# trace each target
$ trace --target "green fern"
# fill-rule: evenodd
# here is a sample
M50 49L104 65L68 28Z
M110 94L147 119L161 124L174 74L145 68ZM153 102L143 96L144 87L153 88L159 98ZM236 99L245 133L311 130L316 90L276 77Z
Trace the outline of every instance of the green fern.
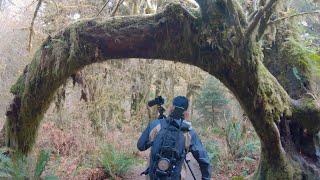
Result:
M9 151L8 150L2 149L0 149L0 179L13 179L17 180L32 179L40 179L40 177L45 168L46 165L49 160L50 154L49 152L42 150L39 155L36 162L35 169L31 169L30 167L34 167L32 161L27 161L27 157L17 152L10 152L10 156L5 155L5 153ZM51 177L45 177L45 179L57 179L57 177L53 176L49 176ZM34 172L34 174L33 175L29 172Z
M42 173L45 169L45 167L47 163L48 162L50 157L50 153L47 151L41 150L39 156L38 156L36 165L35 170L34 176L38 178L39 177L40 177Z
M26 157L18 153L16 153L10 158L6 155L4 155L4 152L1 152L0 157L0 177L3 178L15 179L20 180L18 179L23 179L27 178L28 171L27 170L26 161Z
M206 143L205 142L205 146L208 153L209 159L210 157L211 164L215 167L214 170L215 171L219 170L221 163L221 152L219 148L219 144L218 143L214 141L211 141Z
M128 172L128 171L134 163L134 158L126 153L121 151L116 150L114 146L110 145L108 145L102 148L102 156L100 161L106 172L109 175L113 178L116 178L117 176L121 176Z

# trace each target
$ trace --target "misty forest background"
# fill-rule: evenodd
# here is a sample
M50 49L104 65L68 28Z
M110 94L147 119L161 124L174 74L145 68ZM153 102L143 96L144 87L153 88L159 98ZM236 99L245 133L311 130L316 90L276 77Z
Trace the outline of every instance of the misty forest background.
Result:
M252 126L235 98L224 85L212 76L196 67L184 64L159 60L127 59L96 64L88 66L70 78L57 92L54 101L47 112L39 130L36 144L28 158L21 158L15 162L5 156L0 156L0 165L3 169L0 173L0 177L41 177L47 179L100 179L107 178L142 179L139 175L144 169L148 156L148 152L139 152L136 148L136 142L141 132L151 120L157 117L156 108L146 108L147 101L152 99L159 95L166 97L165 108L168 108L173 97L179 95L187 96L191 103L190 107L191 121L207 149L213 166L213 179L229 179L233 177L244 177L254 172L259 161L260 147L260 142ZM71 23L79 20L96 17L108 17L122 15L130 15L151 14L161 10L170 2L182 3L191 8L198 8L193 1L156 0L13 0L0 0L0 123L0 127L4 125L6 109L12 96L10 92L10 88L28 63L37 48L48 35L53 35ZM320 23L319 6L311 0L288 0L286 11L280 13L282 17L292 16L295 18L283 18L280 23L291 23L299 36L288 40L297 43L296 53L304 52L312 54L307 62L316 64L320 62L313 62L320 53ZM238 0L242 7L248 11L258 5L255 0ZM299 75L297 68L292 68L292 72L296 81L303 81ZM274 37L268 37L271 46ZM314 76L314 82L319 82L318 76ZM301 12L313 12L296 16Z

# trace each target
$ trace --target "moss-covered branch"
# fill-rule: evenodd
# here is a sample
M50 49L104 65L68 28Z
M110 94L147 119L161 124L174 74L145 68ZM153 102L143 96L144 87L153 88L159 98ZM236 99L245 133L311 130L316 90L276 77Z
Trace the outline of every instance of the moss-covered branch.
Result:
M68 77L86 65L110 59L125 58L141 58L174 59L184 61L194 60L198 55L198 47L196 41L196 32L195 19L183 8L180 5L172 4L167 7L165 11L153 16L118 17L107 19L94 19L78 22L68 27L53 37L48 37L34 55L32 62L27 67L17 82L12 88L12 92L15 96L7 113L7 145L20 150L26 154L30 150L35 140L37 129L45 111L47 110L57 88L66 81Z
M12 88L12 92L15 96L7 113L6 132L7 145L27 153L31 148L35 140L37 129L44 113L47 109L57 88L69 77L77 71L89 64L100 62L110 59L129 58L161 59L181 62L197 66L220 79L235 95L250 119L261 141L262 147L260 164L255 177L262 179L291 179L296 176L303 177L302 170L308 168L311 173L308 177L317 177L319 169L317 165L313 164L308 167L301 163L304 158L298 155L290 140L290 133L282 123L287 124L289 120L300 121L311 133L318 130L318 105L313 101L306 100L292 101L288 94L273 75L269 72L263 64L263 54L261 48L251 32L256 31L258 23L249 25L250 38L242 38L242 28L247 26L242 17L241 9L231 0L198 0L201 10L201 17L196 18L179 5L171 4L163 12L151 16L117 17L109 19L94 19L78 22L68 27L53 37L48 37L36 53L31 63L27 67L17 82ZM271 12L274 4L277 0L270 0L254 19L260 22L263 16L267 21L269 17L266 11ZM312 123L317 123L313 128Z

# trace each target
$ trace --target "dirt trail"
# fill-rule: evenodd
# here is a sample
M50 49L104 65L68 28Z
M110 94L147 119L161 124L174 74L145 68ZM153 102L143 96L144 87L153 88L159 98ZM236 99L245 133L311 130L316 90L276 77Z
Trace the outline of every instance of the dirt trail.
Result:
M140 173L144 171L146 167L144 166L146 165L140 165L133 167L126 177L123 178L126 180L144 180L146 179L145 176L140 176ZM190 153L187 155L187 159L190 160L189 163L191 168L194 173L197 180L201 180L201 174L198 163L197 162L193 157L191 153ZM186 180L193 180L193 178L188 168L187 169L187 176ZM148 155L144 153L142 159L144 159L144 161L148 161Z

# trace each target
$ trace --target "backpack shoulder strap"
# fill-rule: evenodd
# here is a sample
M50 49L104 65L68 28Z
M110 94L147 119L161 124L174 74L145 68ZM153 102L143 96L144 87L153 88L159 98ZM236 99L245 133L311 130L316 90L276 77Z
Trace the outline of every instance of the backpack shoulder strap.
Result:
M150 142L154 141L155 138L160 131L162 129L166 129L169 125L169 123L165 122L168 120L166 119L159 119L159 122L161 123L158 124L150 131L149 136L149 140Z
M191 136L189 132L189 131L185 132L184 131L185 145L186 153L188 153L190 148L191 142Z
M159 121L161 122L158 124L150 131L149 136L149 142L153 142L155 138L161 129L162 127L162 123L160 119Z
M161 128L166 128L167 124L165 121L167 121L167 119L160 119L160 122Z

